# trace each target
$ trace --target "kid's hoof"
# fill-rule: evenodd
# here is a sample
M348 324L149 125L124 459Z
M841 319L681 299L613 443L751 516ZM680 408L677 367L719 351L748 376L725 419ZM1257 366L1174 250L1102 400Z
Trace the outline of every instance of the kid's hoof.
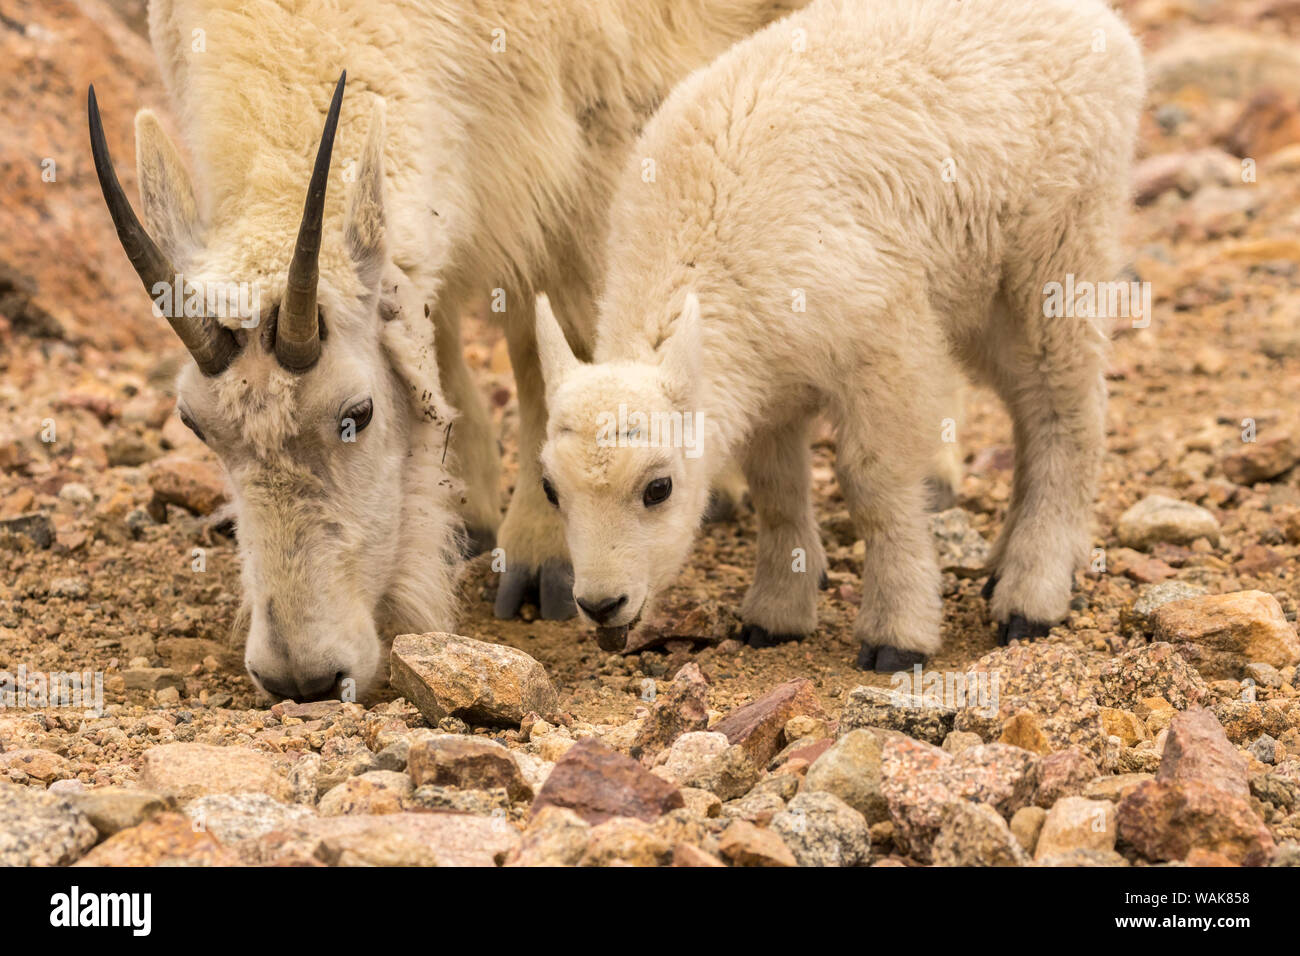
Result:
M873 645L863 644L857 658L857 666L863 670L870 670L879 673L893 673L901 671L910 671L917 664L925 665L927 655L915 651L903 650L887 645Z
M986 580L981 589L981 596L986 602L992 600L999 579L997 573L991 573Z
M830 589L831 583L827 572L823 571L820 575L818 585L819 589L824 591Z
M761 626L752 624L745 624L740 633L739 639L749 646L759 648L771 647L801 640L806 635L785 633L772 634Z
M540 570L523 565L512 565L502 575L494 604L494 614L497 619L510 619L516 617L522 605L536 599L543 620L568 620L576 616L576 605L572 597L573 573L571 565L566 561L556 559L544 563Z
M1008 621L999 625L998 636L998 642L1000 646L1006 646L1013 640L1022 640L1031 642L1041 637L1047 636L1051 629L1052 625L1048 623L1032 622L1019 615L1012 615Z
M468 559L490 551L495 547L496 541L495 531L490 528L466 528L460 544L460 550L463 558Z

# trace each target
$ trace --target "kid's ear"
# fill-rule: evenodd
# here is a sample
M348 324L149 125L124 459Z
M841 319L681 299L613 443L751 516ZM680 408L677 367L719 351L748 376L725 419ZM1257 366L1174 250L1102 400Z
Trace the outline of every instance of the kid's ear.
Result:
M699 301L694 292L687 294L682 309L671 334L662 346L661 369L665 378L680 395L683 402L688 401L694 390L700 374L702 343L701 312Z
M548 406L554 392L568 375L579 366L579 361L574 354L550 306L548 297L544 293L537 296L535 308L535 332L541 369L546 387Z

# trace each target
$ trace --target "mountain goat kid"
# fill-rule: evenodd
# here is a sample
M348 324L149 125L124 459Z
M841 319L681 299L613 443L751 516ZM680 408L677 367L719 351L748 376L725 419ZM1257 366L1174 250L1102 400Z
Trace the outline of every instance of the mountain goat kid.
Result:
M741 608L745 640L759 647L805 636L815 628L818 582L827 564L811 506L808 427L815 412L828 410L838 433L838 482L865 544L858 666L885 672L912 666L940 647L939 572L923 512L923 478L941 435L941 396L952 360L999 392L1015 421L1016 457L1013 499L994 556L991 607L1003 641L1039 636L1067 613L1075 568L1086 558L1094 484L1104 437L1103 332L1088 318L1047 318L1043 290L1049 281L1113 279L1143 84L1139 50L1122 22L1097 0L818 0L802 12L744 41L679 86L647 127L616 195L594 364L580 363L541 300L537 331L551 414L542 460L545 492L564 520L575 571L575 599L606 649L616 649L686 559L715 468L732 453L741 458L759 519L757 571ZM697 426L666 441L654 433L664 423Z

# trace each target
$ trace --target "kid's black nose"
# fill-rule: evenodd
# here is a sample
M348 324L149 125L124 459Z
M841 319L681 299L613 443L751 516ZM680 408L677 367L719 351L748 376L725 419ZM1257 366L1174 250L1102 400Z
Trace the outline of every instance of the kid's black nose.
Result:
M616 614L627 602L627 594L615 598L611 597L603 599L597 602L589 602L581 597L575 597L576 602L583 612L597 624L603 624Z

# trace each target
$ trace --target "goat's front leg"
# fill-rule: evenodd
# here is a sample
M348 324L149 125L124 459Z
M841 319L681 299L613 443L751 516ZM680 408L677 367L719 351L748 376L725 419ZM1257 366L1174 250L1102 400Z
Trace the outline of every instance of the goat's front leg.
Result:
M448 303L435 310L435 342L440 380L446 400L458 413L449 437L449 460L453 472L463 483L459 504L459 511L466 535L464 546L467 557L491 549L495 543L496 531L501 519L499 502L500 458L496 437L478 388L465 362L461 341L459 307L453 303Z
M754 579L742 603L743 641L758 648L803 638L816 628L818 591L825 579L827 563L811 500L808 418L802 416L786 425L764 428L755 434L744 457L744 470L758 519L758 553Z
M518 443L519 467L514 491L500 530L499 543L505 563L493 608L497 618L512 618L535 593L543 619L568 620L577 614L573 596L573 573L560 517L543 494L538 456L545 439L547 420L544 382L537 353L533 300L529 297L516 297L506 324L507 342L515 377L520 419Z

